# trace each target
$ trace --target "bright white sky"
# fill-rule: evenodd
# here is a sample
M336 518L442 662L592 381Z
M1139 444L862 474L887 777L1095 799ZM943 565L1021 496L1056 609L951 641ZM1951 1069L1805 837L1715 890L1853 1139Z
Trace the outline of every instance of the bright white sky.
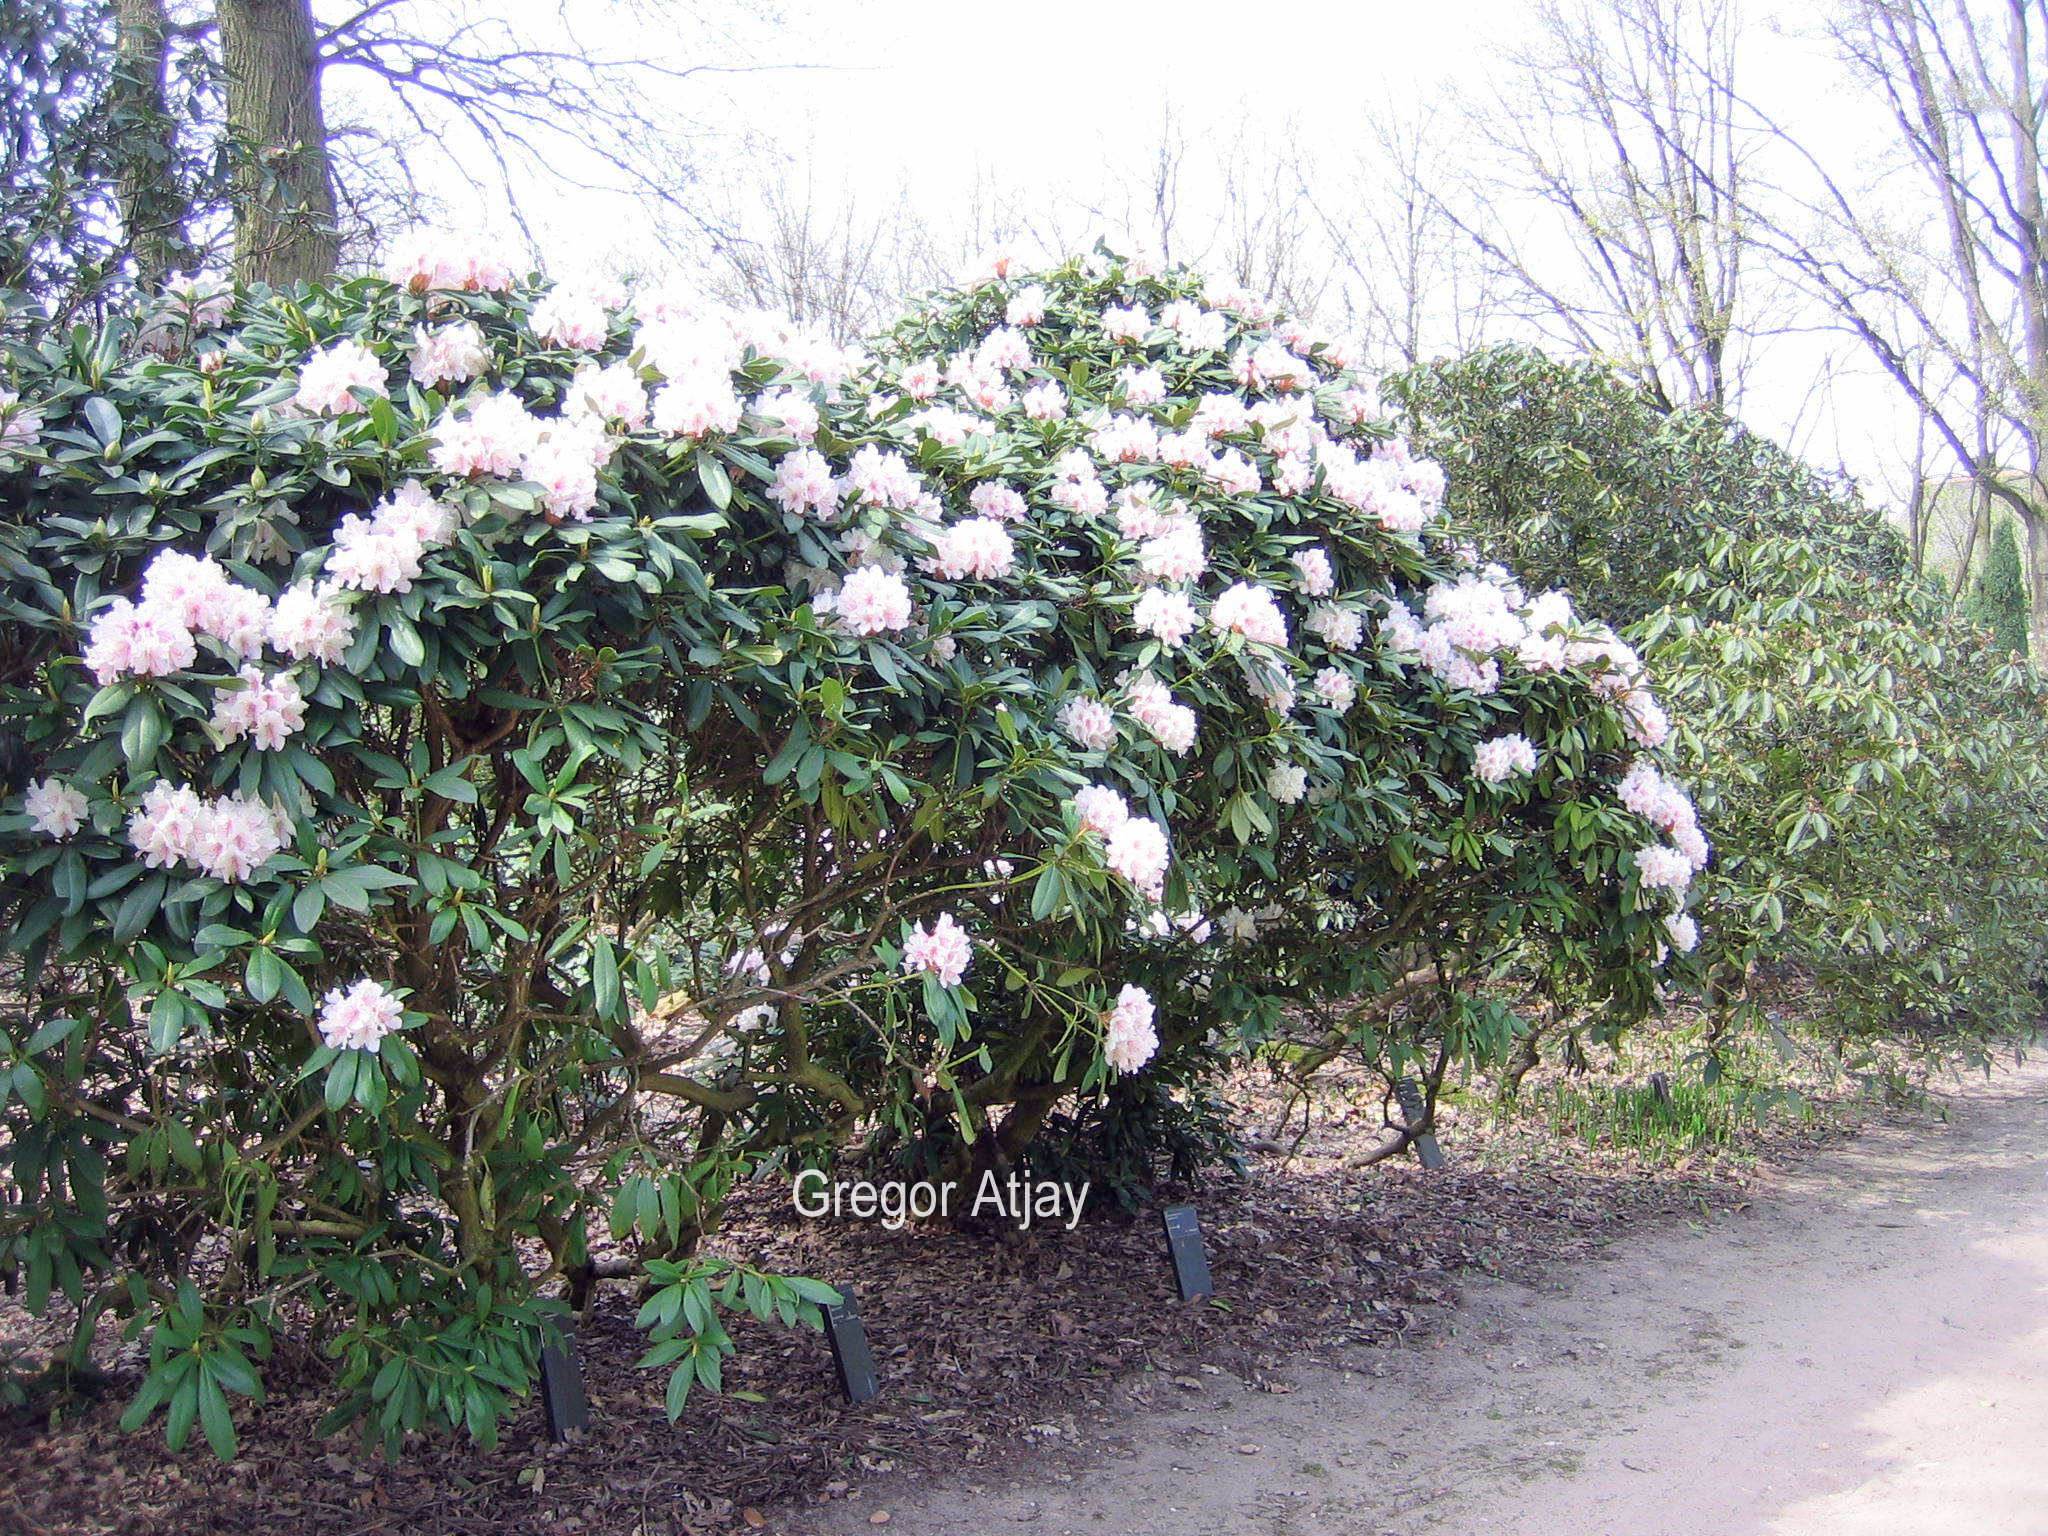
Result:
M615 39L593 25L609 8L572 9L584 44L692 62L810 66L696 78L679 86L691 115L721 130L704 148L707 180L742 186L779 151L790 175L828 203L845 196L873 211L904 205L939 227L963 218L978 183L1062 213L1063 232L1089 226L1079 207L1120 208L1157 144L1168 112L1189 136L1296 136L1322 158L1337 160L1360 141L1360 103L1425 101L1448 85L1476 83L1494 47L1512 44L1530 24L1527 0L1295 0L1267 7L1126 0L1041 0L1029 7L960 0L770 0L772 14L674 4L675 33L652 26ZM1880 500L1898 480L1899 443L1910 440L1911 415L1859 357L1821 337L1781 341L1745 405L1753 424L1820 462L1846 464ZM1816 44L1796 36L1821 14L1815 0L1781 0L1782 25L1763 14L1770 0L1753 0L1748 85L1809 134L1843 145L1863 133L1815 83L1829 73ZM528 212L551 270L651 265L645 223L631 210L564 189L530 199ZM519 28L554 24L554 0L504 0L499 12ZM1815 377L1824 351L1841 350L1849 365L1819 391ZM474 206L467 216L503 227L501 210Z

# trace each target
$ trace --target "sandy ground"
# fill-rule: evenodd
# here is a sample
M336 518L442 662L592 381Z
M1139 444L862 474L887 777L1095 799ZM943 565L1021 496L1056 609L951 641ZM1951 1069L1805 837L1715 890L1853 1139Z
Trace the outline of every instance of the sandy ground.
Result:
M957 1478L877 1483L775 1526L793 1532L982 1536L1006 1530L1139 1536L1608 1536L2048 1536L2048 1061L2036 1061L1943 1099L1944 1115L1912 1115L1766 1179L1752 1204L1637 1233L1536 1288L1484 1280L1468 1284L1447 1336L1342 1368L1276 1362L1256 1381L1218 1375L1132 1383L1121 1400L1076 1409L1043 1426L1044 1455L1000 1476L970 1468Z

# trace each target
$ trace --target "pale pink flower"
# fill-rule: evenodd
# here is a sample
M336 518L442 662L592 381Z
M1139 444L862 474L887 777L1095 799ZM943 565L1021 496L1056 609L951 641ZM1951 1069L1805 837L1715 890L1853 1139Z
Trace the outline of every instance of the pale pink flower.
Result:
M1314 691L1326 704L1340 714L1347 712L1355 702L1358 690L1356 680L1348 673L1336 667L1325 667L1316 672L1313 682Z
M1005 526L999 521L985 516L957 522L943 530L937 536L933 555L924 562L925 568L942 579L998 579L1011 573L1015 565L1015 546Z
M232 581L225 569L211 557L196 557L177 550L165 549L154 554L144 572L141 591L144 606L187 628L200 628L204 616L216 607Z
M1101 700L1085 696L1073 696L1063 704L1058 714L1058 724L1082 749L1104 751L1114 746L1119 737L1113 713Z
M1693 872L1692 864L1681 851L1661 844L1652 844L1636 851L1635 858L1639 882L1644 889L1661 888L1681 892L1689 885Z
M1244 431L1249 423L1249 414L1244 401L1234 394L1210 393L1200 397L1191 425L1203 438L1219 438Z
M1489 784L1499 784L1516 774L1532 774L1536 769L1538 760L1535 747L1525 736L1515 733L1492 738L1478 744L1474 751L1474 775Z
M1670 724L1668 716L1653 694L1646 688L1638 686L1630 689L1621 700L1624 719L1624 732L1636 745L1652 749L1662 746L1670 735Z
M977 415L943 406L934 406L905 418L904 426L921 432L943 446L954 447L965 443L970 436L989 431L989 424Z
M425 544L411 528L364 520L353 514L345 516L333 534L333 550L326 563L325 575L341 587L381 593L406 592L420 575Z
M197 651L191 631L178 621L175 613L148 603L139 606L124 598L117 598L92 621L84 654L85 663L103 687L125 675L163 676L188 668L196 659Z
M1198 722L1193 710L1175 701L1166 686L1149 674L1140 673L1126 683L1126 708L1163 748L1180 756L1191 749L1196 739Z
M842 627L854 635L868 636L908 628L912 616L912 601L907 587L901 577L878 566L864 564L848 573L841 584L835 606Z
M148 869L168 869L188 859L197 841L201 820L209 813L205 802L188 786L174 786L160 779L146 791L128 823L128 838Z
M270 643L296 660L314 660L330 666L341 662L354 636L357 622L352 609L336 599L342 589L336 581L325 581L318 586L302 581L286 589L277 599L270 623Z
M1160 1044L1155 1026L1155 1006L1149 994L1142 988L1127 984L1121 990L1115 1005L1108 1015L1105 1023L1104 1056L1107 1063L1121 1073L1137 1073L1156 1053Z
M1128 802L1115 789L1092 783L1076 793L1072 801L1082 828L1105 836L1131 818Z
M655 430L670 436L700 439L715 433L730 433L739 429L743 409L727 372L706 370L678 377L655 393L652 405L651 424Z
M1047 292L1042 285L1033 284L1021 290L1009 300L1006 309L1006 323L1014 328L1036 326L1044 322L1048 298Z
M1244 454L1232 448L1218 455L1202 468L1202 474L1227 496L1247 496L1257 493L1262 487L1263 482L1259 470Z
M305 705L297 680L288 672L266 676L259 667L245 666L239 673L241 688L218 690L211 724L225 743L232 743L247 735L257 751L280 751L290 736L304 727Z
M1009 325L990 332L975 349L976 360L984 369L1024 369L1031 366L1032 358L1029 343L1020 330Z
M1286 621L1271 592L1265 588L1249 581L1240 581L1229 588L1211 603L1209 623L1219 631L1239 634L1255 642L1276 646L1285 646L1287 642Z
M481 331L473 322L463 321L430 332L424 325L416 327L414 343L407 351L411 377L424 388L432 389L444 383L460 383L475 378L489 369L492 355Z
M34 446L45 422L40 412L22 404L17 393L0 389L0 453Z
M1291 805L1299 802L1307 792L1308 783L1306 770L1297 764L1279 763L1269 770L1265 784L1266 794L1278 804Z
M959 985L972 959L972 940L950 914L941 914L933 922L928 931L922 923L915 925L905 943L901 964L905 974L928 972L934 975L942 987L951 988Z
M944 372L937 358L929 357L905 365L899 379L899 385L904 394L915 400L927 400L933 397L944 384Z
M353 1049L375 1052L385 1037L403 1027L403 1009L401 1001L379 983L364 978L346 989L335 987L324 996L318 1016L318 1025L324 1046L337 1051Z
M1105 837L1104 864L1109 870L1127 881L1150 900L1157 901L1163 896L1164 881L1170 862L1169 846L1164 828L1150 818L1133 816L1109 830Z
M1109 495L1107 488L1091 470L1082 477L1058 480L1046 494L1053 504L1076 514L1091 517L1101 516L1108 509Z
M1691 953L1696 949L1699 941L1699 932L1696 921L1689 913L1681 912L1665 915L1664 923L1671 947L1682 953Z
M767 490L768 497L787 512L798 515L809 515L827 522L837 514L839 503L839 485L828 461L815 450L801 449L787 455L778 462L776 473Z
M457 415L462 408L452 401L437 419L430 456L434 467L443 474L458 477L488 475L510 479L519 477L524 458L538 437L542 426L514 394L505 390L469 404L466 417Z
M1157 458L1158 432L1152 422L1119 413L1093 430L1090 436L1090 448L1108 464L1142 462Z
M1026 389L1022 397L1022 406L1028 418L1038 421L1050 421L1059 419L1065 415L1067 407L1067 396L1062 387L1054 382L1046 381Z
M1319 547L1313 547L1296 554L1294 561L1298 574L1297 589L1309 597L1323 597L1331 595L1336 587L1334 570L1327 552Z
M435 289L500 293L510 288L515 278L510 263L498 253L451 234L432 232L413 232L396 249L386 269L393 282L418 294Z
M586 522L599 501L598 477L589 442L574 433L554 431L534 444L522 458L521 478L541 488L543 513L557 522L565 518Z
M809 396L791 389L784 389L757 398L751 407L757 416L780 423L790 441L809 443L814 440L821 424L819 409Z
M351 338L342 338L323 351L314 352L299 371L297 392L290 403L297 409L312 414L354 413L363 409L356 393L388 397L388 381L385 367L365 344Z
M622 360L601 367L589 362L579 366L564 396L562 408L565 415L583 416L605 423L615 422L628 431L638 431L647 425L650 409L649 391L631 362Z
M1198 614L1190 597L1185 592L1174 592L1158 587L1149 587L1140 597L1133 614L1133 625L1142 632L1149 633L1170 649L1179 648L1191 636L1198 624Z
M1142 541L1138 553L1138 566L1149 577L1161 582L1182 583L1197 580L1208 567L1201 528L1191 519L1179 520L1156 536Z
M31 829L57 840L66 840L81 828L88 805L86 797L74 787L58 779L46 778L30 782L24 796L24 809L31 820Z
M1007 485L997 482L985 482L972 487L968 497L971 507L982 516L1004 522L1020 522L1027 516L1027 504L1022 494Z
M263 594L248 587L232 584L224 588L200 615L199 631L217 639L236 657L246 659L259 655L266 641L272 614L271 604Z
M851 463L845 483L853 498L869 504L905 510L915 506L924 490L915 472L901 454L869 445L857 451Z
M1102 325L1105 334L1112 340L1126 342L1142 341L1152 328L1150 317L1142 306L1108 308L1103 314Z
M1363 621L1357 613L1333 604L1319 604L1312 609L1303 627L1323 641L1332 650L1349 653L1356 651L1363 640Z
M548 346L583 351L601 350L609 337L609 321L604 308L595 295L558 286L532 306L528 324L535 337Z
M1133 406L1155 405L1163 402L1168 394L1164 376L1155 368L1134 365L1124 368L1119 375L1119 383L1126 402Z

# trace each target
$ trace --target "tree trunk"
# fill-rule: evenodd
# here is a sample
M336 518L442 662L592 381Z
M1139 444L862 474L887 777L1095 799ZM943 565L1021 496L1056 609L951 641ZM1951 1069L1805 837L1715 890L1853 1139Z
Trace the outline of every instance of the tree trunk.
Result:
M236 271L240 279L278 285L326 277L337 265L336 203L320 96L321 66L315 45L310 0L219 0L218 11L227 95L227 122L240 162L234 209Z
M2026 577L2029 600L2028 617L2028 651L2030 660L2037 669L2048 669L2048 518L2031 509L2021 514L2026 546Z
M127 247L134 263L137 286L146 292L156 292L170 274L193 263L188 231L191 209L177 169L176 126L166 109L167 21L161 0L115 0L116 52L110 95L112 133L118 169L118 192Z

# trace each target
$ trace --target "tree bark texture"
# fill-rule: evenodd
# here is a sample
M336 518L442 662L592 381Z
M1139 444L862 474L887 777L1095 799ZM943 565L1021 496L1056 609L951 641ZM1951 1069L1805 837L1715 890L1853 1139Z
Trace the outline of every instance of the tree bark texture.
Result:
M328 276L337 264L336 201L321 101L321 70L309 0L218 0L218 17L227 94L227 120L240 162L235 201L235 264L240 279L278 285Z
M125 241L134 265L137 285L146 292L155 292L169 275L194 261L189 239L190 203L178 171L175 123L167 109L168 24L162 0L114 0L116 48L109 123Z

